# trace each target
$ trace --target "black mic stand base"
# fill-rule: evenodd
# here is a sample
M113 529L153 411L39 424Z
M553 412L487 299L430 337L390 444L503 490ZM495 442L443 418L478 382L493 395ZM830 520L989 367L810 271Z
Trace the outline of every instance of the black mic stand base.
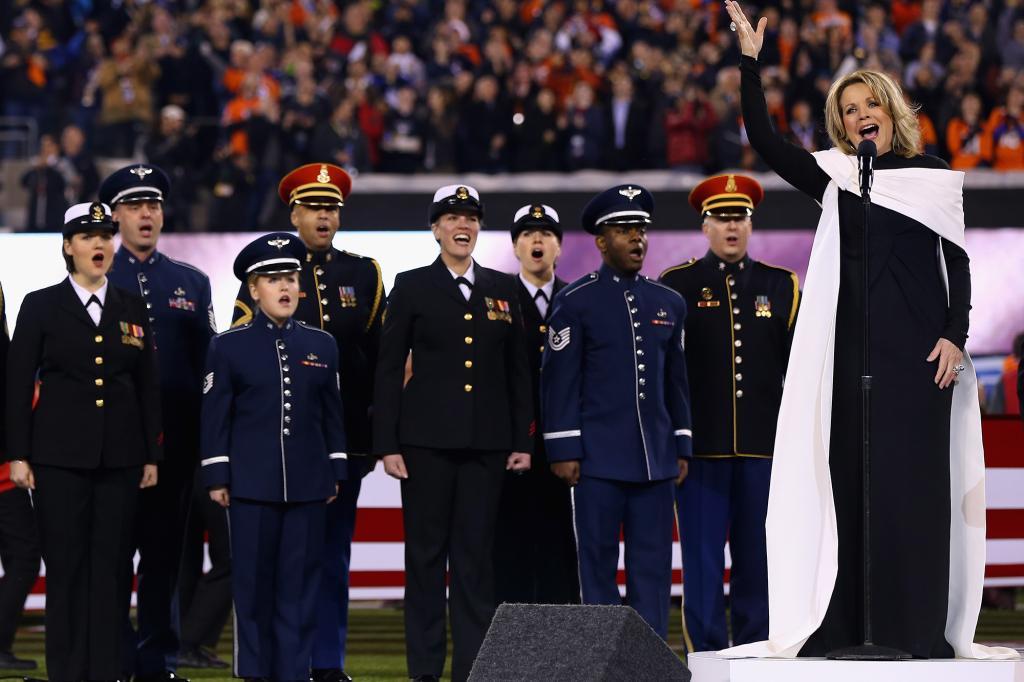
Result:
M892 661L909 660L913 658L911 654L898 649L878 645L871 643L846 647L834 650L826 654L826 658L830 660L859 661Z

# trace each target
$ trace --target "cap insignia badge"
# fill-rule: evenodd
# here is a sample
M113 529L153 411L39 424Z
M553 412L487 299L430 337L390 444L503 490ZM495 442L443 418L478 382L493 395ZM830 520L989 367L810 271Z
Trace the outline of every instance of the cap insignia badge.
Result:
M467 187L461 186L457 188L455 195L457 199L461 200L465 200L469 198L469 193Z
M541 219L544 215L544 210L542 206L537 205L532 208L532 217L536 219Z
M329 183L331 179L326 164L322 164L320 170L320 171L316 178L317 182L324 184Z
M290 243L290 239L275 238L277 239L267 240L268 245L273 246L279 249Z
M94 221L102 221L105 217L105 213L103 207L100 203L93 203L90 208L91 212L91 219Z
M730 193L735 193L737 190L737 186L734 175L729 175L727 181L725 188L725 192Z
M130 173L137 175L140 180L144 179L145 177L153 172L153 170L140 165L137 167L130 170Z
M619 190L619 194L626 197L630 202L637 196L643 192L639 189L634 188L630 186Z

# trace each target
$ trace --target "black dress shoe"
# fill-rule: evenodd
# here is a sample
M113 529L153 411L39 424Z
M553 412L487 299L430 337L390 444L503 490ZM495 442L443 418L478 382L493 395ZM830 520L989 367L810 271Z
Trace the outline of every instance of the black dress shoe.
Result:
M225 669L230 668L230 664L217 656L217 654L212 650L201 646L197 648L199 654L206 662L208 668L217 669Z
M177 666L180 668L190 668L207 669L211 667L205 656L201 652L198 648L189 648L178 651L177 658Z
M184 678L171 671L165 671L149 675L136 675L134 678L134 682L189 682L188 678Z
M311 672L311 680L314 682L353 682L353 678L348 675L340 668L327 668L325 669L313 669Z
M18 658L11 652L0 652L0 669L15 670L30 670L38 668L36 662L31 660Z

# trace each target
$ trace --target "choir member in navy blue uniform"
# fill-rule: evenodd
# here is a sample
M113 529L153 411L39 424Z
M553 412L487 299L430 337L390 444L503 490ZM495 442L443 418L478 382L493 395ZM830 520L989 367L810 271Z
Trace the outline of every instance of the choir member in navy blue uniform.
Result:
M798 279L792 271L753 260L746 251L752 227L751 215L765 193L755 179L740 175L719 175L699 183L690 194L690 203L702 216L702 228L711 246L705 256L666 270L660 280L684 296L689 312L686 323L688 379L693 396L693 456L686 479L676 493L684 576L684 639L688 652L718 650L729 646L724 590L724 547L728 538L731 558L729 599L732 643L737 645L768 639L768 589L765 525L775 432L799 295Z
M345 426L348 449L350 478L327 513L323 579L318 604L317 630L313 648L312 671L314 682L339 682L350 679L344 670L348 615L349 569L357 503L362 477L371 471L376 460L369 457L371 446L371 413L373 383L385 293L380 268L376 260L333 248L332 243L339 226L341 210L353 184L350 177L340 166L317 163L301 166L285 176L279 186L279 197L291 207L291 222L306 249L300 275L299 305L293 318L330 333L338 344L342 399L345 406ZM233 326L251 321L253 303L244 284L235 302Z
M163 205L171 186L165 171L150 164L137 164L120 168L104 180L99 191L101 201L110 204L122 240L108 278L115 286L141 296L146 304L159 366L164 444L164 459L160 466L160 485L140 494L134 539L139 553L137 611L137 634L127 625L128 641L135 653L127 652L126 671L141 682L173 679L179 645L177 611L172 606L180 564L183 538L198 458L199 442L199 412L203 368L209 341L216 332L208 277L198 269L165 256L156 249L164 221Z
M626 600L662 638L667 638L674 522L674 485L685 477L691 450L689 395L684 355L686 304L676 291L639 274L647 249L646 230L652 219L653 197L645 188L623 184L600 193L584 207L582 227L594 235L603 261L602 268L568 285L555 298L541 374L543 431L547 457L555 474L571 485L582 597L585 604L620 604L617 582L620 530L625 544Z
M0 286L0 463L0 503L0 562L5 572L0 581L0 669L32 670L37 667L35 661L16 657L11 650L26 599L39 573L40 563L39 541L29 493L13 484L9 478L9 465L3 460L6 438L6 411L4 406L6 394L6 366L10 341L8 332L4 294Z
M29 293L23 301L9 352L7 398L8 458L12 458L11 479L20 487L32 489L47 577L46 656L49 679L57 681L118 679L123 673L123 625L128 615L131 586L132 531L139 489L157 485L157 462L161 459L159 387L152 335L145 303L137 296L111 286L106 275L113 261L113 235L116 230L107 205L96 203L71 206L65 215L63 253L70 277L59 284ZM38 377L40 398L33 411L33 395Z
M279 680L308 680L321 570L326 509L348 476L342 408L339 390L337 346L330 334L291 319L298 303L300 261L306 249L294 234L273 233L256 239L241 251L234 263L235 276L246 282L259 309L251 322L218 335L211 341L203 390L201 478L214 500L229 510L233 592L235 607L235 676Z
M555 275L555 267L561 252L562 232L558 214L552 207L542 204L530 204L519 209L512 220L511 235L515 254L520 263L520 271L515 275L519 302L526 333L526 345L533 384L534 414L534 450L529 471L521 473L507 472L503 486L495 542L496 593L498 603L578 603L580 599L569 490L549 469L544 455L539 397L540 367L547 336L547 325L553 298L567 284Z
M449 185L436 191L427 219L442 251L433 264L397 275L384 318L376 380L374 419L374 451L383 457L385 472L401 481L405 542L405 635L409 677L422 681L439 680L446 657L446 567L450 572L450 613L453 643L452 680L465 681L495 611L493 541L501 487L505 470L520 471L530 467L532 409L530 380L515 282L509 276L479 265L471 258L481 226L483 207L476 189L465 185ZM403 382L411 350L411 379Z

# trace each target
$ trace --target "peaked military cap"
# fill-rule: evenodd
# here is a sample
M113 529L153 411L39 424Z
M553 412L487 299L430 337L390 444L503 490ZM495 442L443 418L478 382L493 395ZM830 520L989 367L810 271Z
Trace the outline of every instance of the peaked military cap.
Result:
M600 193L590 200L584 209L581 220L583 228L591 234L599 235L603 226L617 224L639 224L646 225L651 223L654 206L653 194L639 185L628 184L610 188Z
M233 272L238 279L244 282L250 274L275 274L299 271L307 249L297 235L285 232L274 232L257 238L243 248L234 261Z
M311 163L299 167L286 174L279 183L278 192L280 199L290 206L297 204L314 207L326 206L331 207L339 207L344 205L344 201L351 192L352 180L349 174L339 166L325 163Z
M751 216L755 208L764 197L764 191L761 185L753 178L743 175L730 174L710 177L698 184L689 194L689 202L692 207L703 215L709 215L718 217L735 216Z
M117 227L112 218L110 207L104 203L96 202L87 202L74 205L65 211L63 230L63 237L69 238L78 233L85 233L100 230L105 230L113 234L117 232Z
M561 243L563 232L560 225L558 213L552 207L545 204L529 204L522 207L516 212L511 229L511 238L514 243L521 232L527 229L542 229L549 230L554 233Z
M113 173L104 180L98 192L100 201L112 207L124 202L149 201L163 201L170 188L170 180L167 174L159 167L151 164L140 163L121 168Z
M446 213L467 213L475 215L483 220L484 208L477 190L469 185L446 185L435 192L428 214L428 225L433 223L442 215Z

